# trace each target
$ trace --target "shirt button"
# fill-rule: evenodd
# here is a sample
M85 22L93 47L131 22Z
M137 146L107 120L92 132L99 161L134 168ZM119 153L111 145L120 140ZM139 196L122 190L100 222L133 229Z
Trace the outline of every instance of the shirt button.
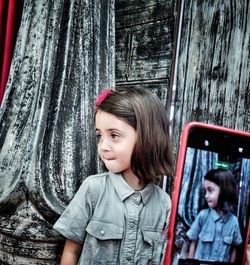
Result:
M139 205L141 200L141 196L140 193L134 193L133 196L133 201L137 204Z
M101 230L100 233L102 235L104 235L105 231L104 233L104 230Z
M135 226L135 222L131 222L129 226L131 227L129 228L133 228Z

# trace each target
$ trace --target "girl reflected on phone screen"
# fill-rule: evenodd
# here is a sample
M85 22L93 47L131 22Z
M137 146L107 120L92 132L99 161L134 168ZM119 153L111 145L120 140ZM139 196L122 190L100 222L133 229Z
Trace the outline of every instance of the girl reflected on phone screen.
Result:
M242 238L238 220L235 214L237 203L237 185L234 176L231 171L222 169L213 169L208 171L204 178L205 198L208 206L209 207L200 211L195 220L186 234L191 242L187 258L208 261L227 262L232 263L236 262L237 248L242 242Z

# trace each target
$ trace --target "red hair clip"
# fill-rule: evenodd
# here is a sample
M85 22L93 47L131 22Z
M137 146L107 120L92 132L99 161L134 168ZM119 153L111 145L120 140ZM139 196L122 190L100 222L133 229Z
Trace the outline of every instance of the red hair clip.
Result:
M96 108L110 95L112 91L110 90L112 89L103 89L99 95L98 96L96 101L95 102L95 106Z

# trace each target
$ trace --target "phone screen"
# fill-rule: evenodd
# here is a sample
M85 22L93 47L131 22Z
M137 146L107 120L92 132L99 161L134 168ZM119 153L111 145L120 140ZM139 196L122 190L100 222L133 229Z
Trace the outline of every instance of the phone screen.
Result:
M169 233L171 235L167 253L167 259L165 259L165 264L177 265L182 264L233 264L228 261L223 260L221 256L225 255L223 245L229 244L238 244L235 249L236 256L234 264L242 264L245 257L246 240L249 228L250 188L250 134L240 132L220 127L196 123L189 125L181 144L179 159L177 165L177 185L175 182L175 188L177 192L173 197L173 213L170 220ZM205 196L204 177L209 171L214 169L230 170L236 182L237 198L234 209L231 212L237 217L239 230L236 238L241 237L242 243L233 242L223 231L224 228L219 228L220 224L216 223L214 228L210 230L210 223L203 221L209 217L203 214L203 219L197 220L197 224L202 222L206 224L207 228L203 228L203 232L198 234L195 247L198 248L198 240L202 240L197 251L218 251L219 253L215 258L199 259L194 257L190 258L189 254L192 240L188 236L188 232L199 214L202 210L208 214L215 214L211 212L217 209L209 210L209 206ZM218 246L210 241L216 241L220 237L219 232L223 237ZM212 248L218 248L213 250L207 244L214 244ZM204 246L208 250L201 250ZM210 235L214 229L213 236Z

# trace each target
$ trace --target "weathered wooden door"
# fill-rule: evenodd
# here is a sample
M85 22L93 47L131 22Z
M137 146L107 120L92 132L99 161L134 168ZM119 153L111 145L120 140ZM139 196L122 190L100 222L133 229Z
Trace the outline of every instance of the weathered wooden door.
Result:
M250 131L250 14L250 5L249 0L241 1L211 1L189 0L182 0L180 3L180 17L179 46L177 52L177 57L174 87L176 87L174 102L173 134L176 149L177 150L181 132L185 123L189 121L197 121L214 124L245 131Z
M175 11L175 0L134 0L130 1L122 0L117 0L116 3L116 86L120 87L141 86L156 93L165 104L169 105L171 101L171 90L169 87L170 69L173 57L174 43Z

